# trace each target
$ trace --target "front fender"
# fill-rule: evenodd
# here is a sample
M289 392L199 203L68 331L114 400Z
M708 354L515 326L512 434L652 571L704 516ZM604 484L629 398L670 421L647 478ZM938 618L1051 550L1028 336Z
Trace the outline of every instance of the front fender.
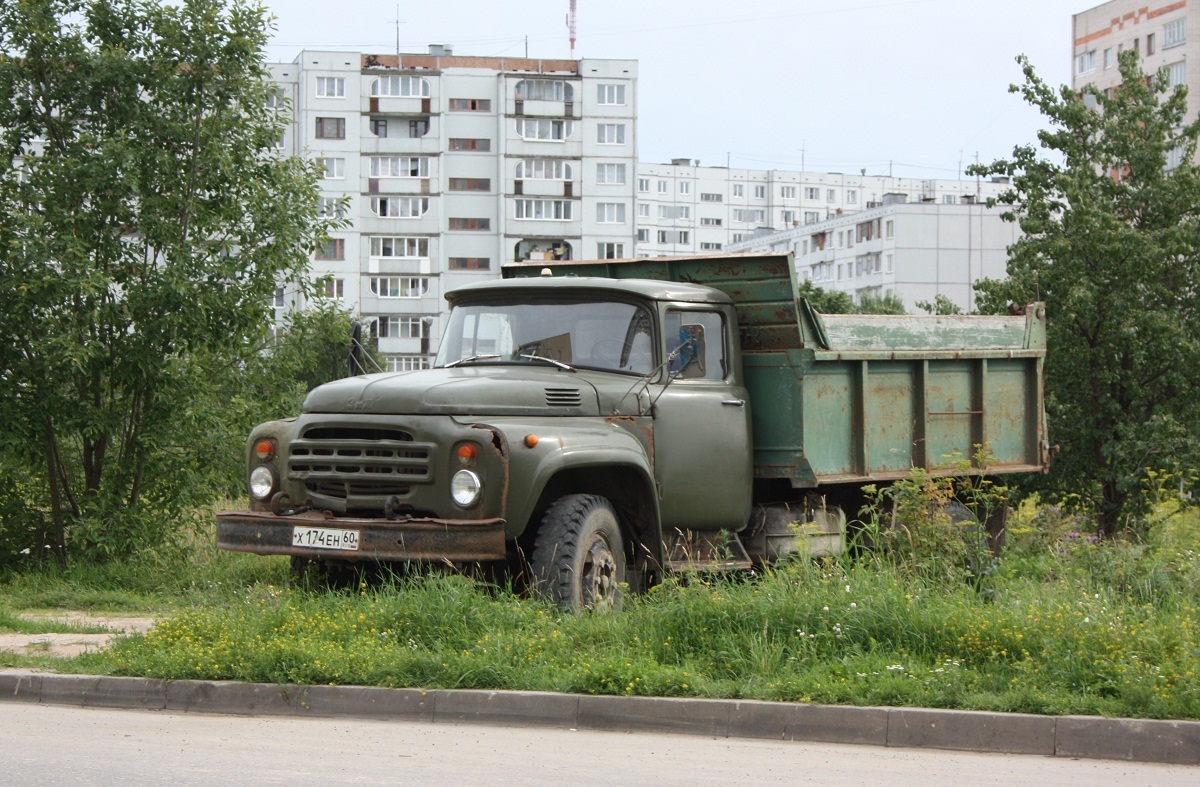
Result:
M505 512L507 521L506 538L515 539L524 532L548 483L560 472L591 467L619 467L631 470L643 478L648 489L653 490L653 433L649 420L626 417L590 418L558 418L550 420L494 419L476 423L478 427L496 430L503 434L510 451L509 474ZM647 501L657 521L657 495L651 495L654 499ZM537 436L534 446L527 439L530 435Z

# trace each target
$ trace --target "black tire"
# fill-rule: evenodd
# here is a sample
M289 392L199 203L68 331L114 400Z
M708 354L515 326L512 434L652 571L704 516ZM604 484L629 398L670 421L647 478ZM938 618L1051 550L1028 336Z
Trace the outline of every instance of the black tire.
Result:
M353 585L363 569L342 561L329 561L311 557L291 556L290 561L290 569L289 576L292 587L307 591L318 591L344 589Z
M531 563L535 593L564 609L574 611L585 609L619 609L621 605L621 585L626 582L626 560L616 512L608 500L600 496L575 494L561 497L545 513L535 540Z

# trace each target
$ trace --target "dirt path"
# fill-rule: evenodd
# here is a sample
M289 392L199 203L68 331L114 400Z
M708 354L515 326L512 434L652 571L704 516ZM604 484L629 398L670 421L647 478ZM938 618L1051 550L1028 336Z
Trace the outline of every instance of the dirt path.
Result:
M24 613L19 616L29 621L50 621L104 629L104 633L0 633L0 651L7 651L26 656L73 657L86 652L104 649L116 635L148 631L155 623L153 618L137 616L102 615L79 611L54 611L50 612Z

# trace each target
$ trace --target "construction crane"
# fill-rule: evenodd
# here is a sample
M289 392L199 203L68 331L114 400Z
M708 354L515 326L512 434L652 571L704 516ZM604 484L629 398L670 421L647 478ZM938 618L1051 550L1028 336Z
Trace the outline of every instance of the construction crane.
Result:
M576 29L576 12L577 0L569 0L569 12L566 19L566 23L569 31L570 49L570 57L573 61L575 57Z

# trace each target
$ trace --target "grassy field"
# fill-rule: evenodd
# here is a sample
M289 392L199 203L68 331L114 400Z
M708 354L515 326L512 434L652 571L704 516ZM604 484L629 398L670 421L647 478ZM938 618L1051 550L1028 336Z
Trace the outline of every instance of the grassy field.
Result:
M627 603L622 613L570 615L461 576L444 574L334 592L311 593L287 587L284 560L222 553L198 544L187 559L27 573L0 583L0 631L30 626L14 614L27 609L63 608L155 614L161 621L151 633L123 638L111 649L65 661L0 655L0 664L49 667L62 671L160 677L444 688L520 689L627 695L729 697L865 705L889 705L1200 719L1200 515L1193 508L1164 515L1143 543L1097 543L1072 531L1073 520L1052 511L1030 509L1012 524L1006 557L970 581L933 579L904 560L869 559L821 564L802 560L753 577L678 576Z

